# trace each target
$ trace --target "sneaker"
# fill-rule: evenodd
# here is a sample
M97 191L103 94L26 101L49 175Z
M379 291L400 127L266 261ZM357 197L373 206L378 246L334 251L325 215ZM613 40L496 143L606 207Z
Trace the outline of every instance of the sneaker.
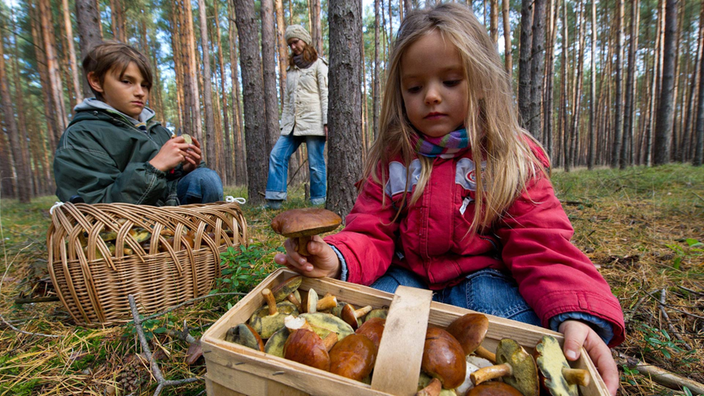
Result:
M281 209L282 203L282 201L280 200L267 200L266 206L264 207L269 209L276 210Z

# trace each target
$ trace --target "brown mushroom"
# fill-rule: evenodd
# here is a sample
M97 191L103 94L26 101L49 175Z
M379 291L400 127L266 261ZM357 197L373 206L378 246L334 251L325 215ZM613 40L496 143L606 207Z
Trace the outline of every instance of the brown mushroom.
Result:
M340 318L349 324L355 331L359 326L359 318L365 315L370 312L372 308L370 305L357 309L356 310L352 304L345 304L340 313Z
M377 347L370 339L363 335L359 334L353 334L344 338L335 344L330 351L330 372L355 380L361 381L370 374L374 366L377 353Z
M425 387L417 392L415 396L439 396L442 390L442 383L437 378L433 378Z
M458 340L464 349L466 355L474 354L487 359L494 363L496 362L495 354L481 346L489 327L489 320L485 315L477 313L471 313L456 319L445 329Z
M294 331L290 334L284 346L284 358L304 364L322 370L329 371L330 365L330 358L326 347L322 339L314 331L302 328Z
M304 256L308 256L307 245L312 236L331 231L337 228L341 223L342 219L335 213L325 209L319 208L304 208L302 209L293 209L285 211L279 214L272 220L271 225L272 229L277 233L285 237L293 239L296 244L298 253Z
M471 380L476 385L497 378L501 377L503 381L516 388L525 396L537 396L539 393L539 387L537 369L535 361L516 341L509 339L502 339L498 344L496 352L497 365L480 369L471 374Z
M366 320L356 331L357 334L361 334L367 336L378 348L380 344L381 339L385 325L386 319L377 317Z
M466 364L465 355L461 345L453 336L443 329L434 326L430 326L426 334L421 366L421 370L433 377L437 378L443 383L443 388L450 389L455 388L463 383L465 376Z
M226 334L225 340L257 350L264 351L264 344L262 339L258 333L249 325L243 323L229 329Z
M520 392L515 388L503 382L495 381L483 383L469 390L466 394L466 396L522 396L521 392Z
M254 312L248 323L260 334L263 339L267 339L275 332L284 326L284 317L291 314L297 315L299 312L293 304L287 301L276 303L270 290L266 288L261 291L265 299L266 305Z
M557 340L551 336L544 336L535 347L534 354L536 361L540 378L541 387L548 393L553 396L578 396L578 385L587 386L590 382L591 378L587 370L571 368L568 363Z
M275 298L276 302L280 302L287 298L287 296L296 291L300 286L302 282L302 276L298 275L288 279L280 283L271 289L271 291Z

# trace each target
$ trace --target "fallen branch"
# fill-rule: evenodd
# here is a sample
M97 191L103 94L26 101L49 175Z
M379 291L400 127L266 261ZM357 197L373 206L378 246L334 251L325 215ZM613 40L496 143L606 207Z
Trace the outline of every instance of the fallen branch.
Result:
M158 385L153 396L159 396L164 387L171 386L177 386L201 380L202 378L194 377L178 380L165 380L156 360L153 356L149 347L148 343L141 325L142 321L139 317L139 315L133 295L129 293L128 298L134 321L133 320L143 352L150 364L151 370L158 382Z
M663 316L667 323L671 333L680 341L682 342L687 350L692 350L692 347L684 340L682 338L679 332L673 325L665 309L665 305L667 290L666 288L663 288L661 292L660 307L660 311L662 312Z
M692 380L678 375L661 368L645 363L641 362L636 358L617 352L616 361L618 365L624 365L633 370L637 370L641 374L648 377L653 381L661 385L671 389L680 390L686 386L693 394L704 394L704 384Z
M704 319L704 316L697 315L686 311L681 310L670 305L666 304L663 303L654 296L655 291L652 292L647 294L659 304L678 312L698 319Z
M60 301L60 298L57 296L46 296L48 297L30 298L19 298L15 299L14 303L18 305L33 303L37 303L50 302Z

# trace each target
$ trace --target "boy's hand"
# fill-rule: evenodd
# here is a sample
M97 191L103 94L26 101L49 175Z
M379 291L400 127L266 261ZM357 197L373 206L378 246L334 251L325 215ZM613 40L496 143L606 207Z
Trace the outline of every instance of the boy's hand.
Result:
M341 265L337 255L328 244L324 242L320 236L313 236L307 247L308 251L311 255L307 257L299 254L296 250L296 242L292 239L287 239L284 244L287 254L277 254L274 259L277 264L284 265L290 269L303 275L309 277L326 277L339 278L341 269Z
M153 166L158 169L165 172L169 171L186 160L187 149L192 145L186 144L184 138L179 136L179 137L167 140L161 148L158 154L148 162Z
M619 386L619 375L617 366L608 347L592 328L586 324L575 320L567 320L561 323L558 330L564 334L564 354L569 361L574 361L578 359L580 355L580 350L583 345L591 359L597 368L610 394L615 396Z
M185 152L185 159L183 167L184 172L188 173L196 169L199 165L202 159L202 153L200 144L195 137L192 137L193 143L188 148Z

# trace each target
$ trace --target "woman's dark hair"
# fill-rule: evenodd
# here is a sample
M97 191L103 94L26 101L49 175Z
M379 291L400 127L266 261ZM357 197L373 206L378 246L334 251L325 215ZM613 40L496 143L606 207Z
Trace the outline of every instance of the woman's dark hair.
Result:
M304 62L311 64L317 60L318 56L317 52L313 46L306 44L302 53ZM293 57L293 53L290 53L289 58L289 65L292 69L295 65Z

